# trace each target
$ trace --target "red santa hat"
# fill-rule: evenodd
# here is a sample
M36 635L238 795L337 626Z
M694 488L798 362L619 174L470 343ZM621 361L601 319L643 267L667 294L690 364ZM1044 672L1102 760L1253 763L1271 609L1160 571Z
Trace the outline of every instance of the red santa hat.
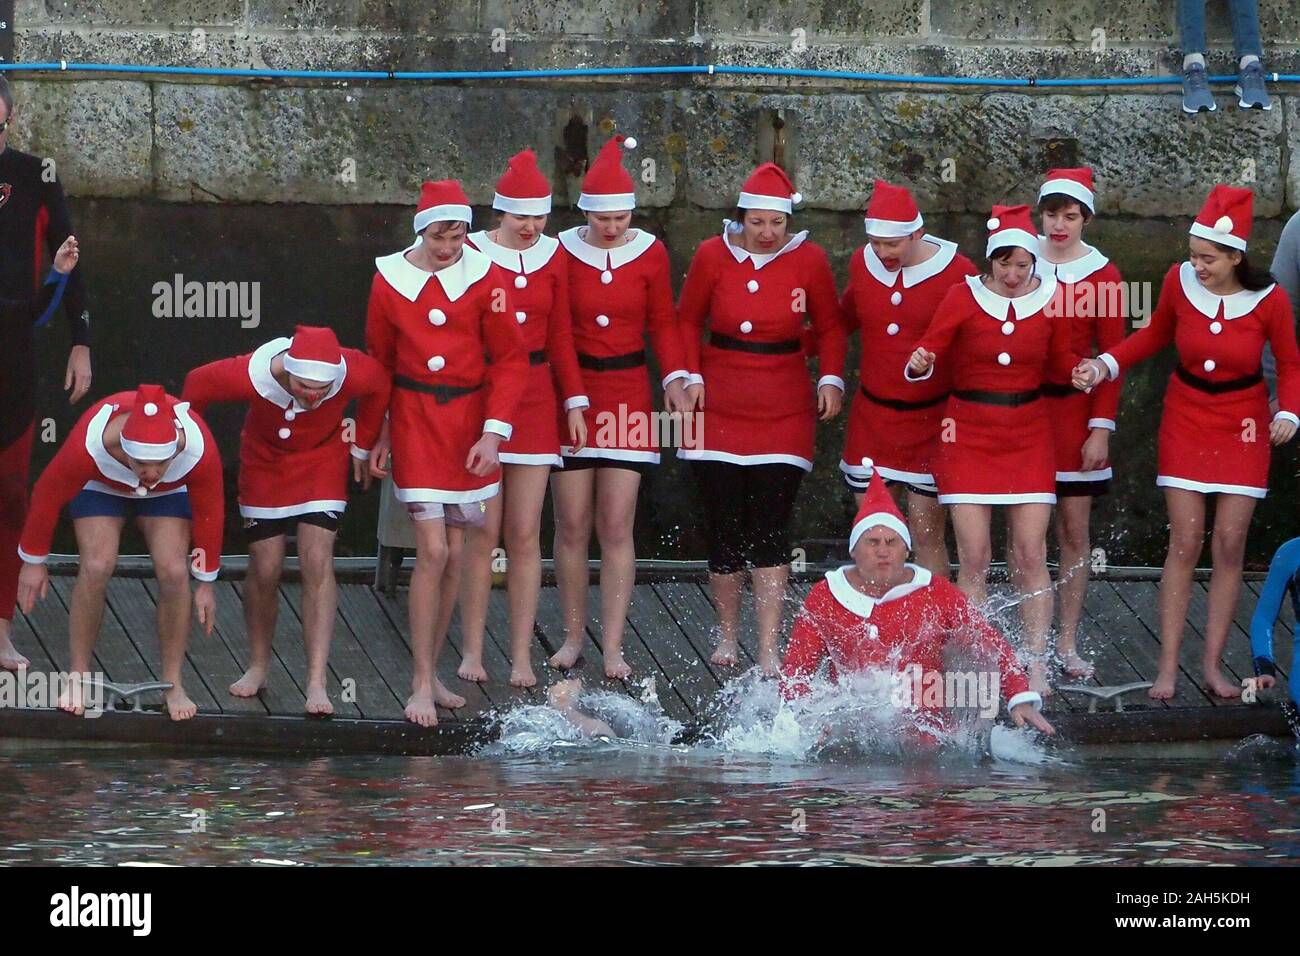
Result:
M1036 258L1039 253L1039 243L1036 230L1030 215L1030 207L1026 205L1008 206L994 205L991 217L987 222L989 233L986 248L986 256L991 256L996 250L1009 247L1023 248Z
M1052 195L1064 195L1085 205L1090 213L1095 213L1095 200L1093 186L1093 174L1090 167L1050 169L1038 193L1038 202L1041 203L1045 197Z
M289 349L283 357L283 364L286 371L299 378L315 382L334 382L343 370L343 361L339 344L335 334L331 328L298 325L296 329Z
M1247 249L1248 240L1253 222L1253 192L1249 189L1218 184L1214 186L1189 231L1191 235L1243 251Z
M443 221L455 221L464 222L468 225L472 219L470 204L459 182L454 179L423 183L419 201L414 219L414 229L417 234L422 233L431 223Z
M739 208L746 209L772 210L789 214L793 212L793 206L803 200L802 195L796 191L791 181L783 169L774 163L768 162L760 165L753 170L742 186L737 204Z
M178 446L178 430L171 413L171 405L162 386L148 384L139 386L130 412L120 434L121 448L128 456L138 461L163 461L171 458L176 454Z
M871 474L870 482L852 529L849 540L849 548L851 552L861 536L873 527L882 526L894 531L900 536L910 552L912 544L908 526L870 458L864 458L862 464Z
M865 231L868 235L880 238L898 238L910 235L923 226L923 219L911 194L905 187L894 185L877 178L872 195L864 214Z
M508 159L508 169L497 182L493 203L494 210L522 216L535 216L546 215L551 212L552 204L550 184L537 165L537 157L532 149L525 149Z
M634 149L637 143L636 139L617 134L603 146L592 163L583 181L581 194L577 204L579 209L589 212L609 212L634 210L636 203L633 180L622 164L621 149Z

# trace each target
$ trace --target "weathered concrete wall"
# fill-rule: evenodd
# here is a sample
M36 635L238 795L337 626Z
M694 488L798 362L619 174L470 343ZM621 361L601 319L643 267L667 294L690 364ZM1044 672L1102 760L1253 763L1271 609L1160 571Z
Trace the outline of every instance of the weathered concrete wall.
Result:
M809 208L856 209L877 174L909 182L933 212L976 212L1029 191L1048 165L1088 163L1097 170L1102 213L1145 217L1194 214L1208 184L1218 179L1255 184L1263 217L1300 204L1300 90L1279 84L1272 113L1241 113L1225 90L1219 114L1186 119L1171 88L1031 92L867 86L849 81L712 76L421 84L88 79L84 74L43 75L16 82L27 116L15 131L20 146L57 156L69 191L83 196L231 202L410 203L422 178L461 177L474 202L487 202L505 157L524 145L536 145L561 197L576 191L567 166L575 150L590 155L614 129L636 133L655 174L640 195L644 205L726 208L744 171L768 155L770 117L779 110L785 125L785 165L795 173ZM16 60L324 69L502 69L710 63L951 75L1038 76L1165 75L1179 63L1172 2L1165 0L1000 3L995 0L810 0L484 0L434 3L369 0L18 0ZM1264 0L1261 13L1270 70L1300 72L1300 7L1289 0ZM1232 60L1223 4L1212 4L1213 70L1228 71ZM586 141L566 150L562 132L575 116Z

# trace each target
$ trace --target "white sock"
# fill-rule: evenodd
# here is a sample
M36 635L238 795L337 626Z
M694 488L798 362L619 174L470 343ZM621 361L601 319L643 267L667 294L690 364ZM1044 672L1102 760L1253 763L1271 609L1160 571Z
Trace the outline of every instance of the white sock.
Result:
M1260 59L1259 56L1252 54L1247 54L1241 58L1239 65L1239 70L1243 70L1252 63L1259 63Z
M1183 68L1185 71L1194 65L1205 66L1204 54L1200 53L1192 53L1184 55Z

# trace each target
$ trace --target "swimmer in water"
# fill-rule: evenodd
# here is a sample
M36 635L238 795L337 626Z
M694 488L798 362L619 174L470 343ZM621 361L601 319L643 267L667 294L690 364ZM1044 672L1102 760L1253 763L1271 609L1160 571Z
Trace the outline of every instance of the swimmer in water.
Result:
M581 679L569 678L560 681L550 687L547 693L548 703L581 731L584 737L593 738L606 737L612 739L619 737L611 727L603 721L585 714L578 710L577 702L582 690Z

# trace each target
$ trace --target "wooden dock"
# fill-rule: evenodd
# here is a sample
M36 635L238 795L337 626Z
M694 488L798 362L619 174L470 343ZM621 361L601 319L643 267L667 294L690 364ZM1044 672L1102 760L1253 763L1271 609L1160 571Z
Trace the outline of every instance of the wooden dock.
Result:
M199 718L177 725L157 713L110 712L92 721L49 710L0 708L0 737L133 742L189 747L216 746L296 752L458 753L493 735L494 714L522 703L543 703L546 687L558 677L544 662L563 638L557 589L543 587L532 658L540 686L525 691L508 686L508 614L504 589L493 589L485 646L486 684L468 684L458 679L460 628L456 619L439 671L445 684L468 699L465 708L440 713L440 726L426 731L404 722L402 714L411 681L406 589L376 590L359 569L342 572L328 679L337 714L329 720L304 718L305 660L301 638L301 586L291 579L281 586L279 623L267 688L258 698L240 700L226 691L248 662L238 573L217 583L218 618L211 638L194 626L184 673L186 688L199 707ZM691 728L723 684L738 671L709 663L714 615L703 575L657 573L635 587L625 636L625 655L635 674L625 683L604 680L601 655L598 589L591 588L583 678L590 684L640 695L640 680L653 675L664 712ZM1208 585L1202 580L1195 585L1177 695L1168 702L1152 702L1141 692L1129 696L1124 713L1088 712L1087 701L1055 694L1046 709L1065 737L1080 743L1239 738L1254 733L1291 734L1279 703L1286 700L1295 621L1287 605L1275 636L1282 678L1265 702L1252 704L1214 699L1199 680ZM1157 583L1149 573L1139 580L1116 574L1091 583L1080 642L1097 667L1093 685L1114 685L1153 679L1158 652ZM96 668L114 683L136 683L161 679L161 665L154 627L155 583L141 572L114 578L96 653ZM73 581L70 573L55 573L49 598L14 622L14 642L40 672L68 670L67 615ZM1247 630L1261 581L1251 579L1244 590L1225 658L1230 675L1239 680L1253 675ZM785 615L791 619L815 578L810 575L791 584ZM747 635L742 647L742 669L754 663L752 599L746 598Z

